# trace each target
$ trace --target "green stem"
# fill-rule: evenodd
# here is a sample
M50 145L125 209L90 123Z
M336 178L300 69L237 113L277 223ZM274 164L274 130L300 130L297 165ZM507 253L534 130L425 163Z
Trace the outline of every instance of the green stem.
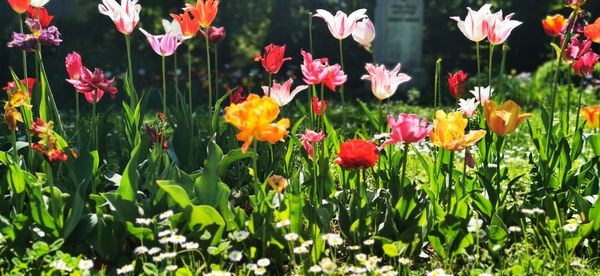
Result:
M497 140L496 149L497 153L496 154L496 184L496 195L500 200L501 182L501 159L502 161L501 153L504 137L502 136L497 136ZM501 202L497 202L495 208L499 208L497 207L503 203Z
M448 195L448 200L447 205L448 203L448 210L450 210L452 205L452 193L453 179L454 159L454 151L450 151L450 156L448 176L448 182L447 180L448 186L448 191L447 189Z
M179 93L178 74L178 60L177 53L176 51L173 55L174 59L174 88L175 95L176 107L179 108L180 101L179 96L180 96Z
M501 60L500 71L498 77L498 81L496 87L497 94L500 95L501 91L502 88L503 90L504 80L504 76L506 65L506 59L509 48L507 44L503 44L502 49L502 55Z
M129 81L133 86L134 80L133 71L131 55L131 44L130 37L129 35L125 35L126 45L127 54L128 66L128 70L127 72L129 76ZM132 108L135 108L138 98L135 90L133 90L133 94L130 100L130 104Z
M208 105L210 110L212 106L212 79L211 64L210 47L209 43L208 36L206 36L205 43L206 50L207 66L208 84L209 96L209 100Z
M340 61L342 69L343 72L345 68L344 62L343 47L343 39L342 41L340 38L339 43ZM341 98L342 102L342 106L345 106L345 97L344 93L345 89L344 88L344 84L342 84L340 88ZM343 114L345 114L344 112Z
M44 173L46 174L47 185L48 184L49 184L50 192L49 205L50 213L52 217L52 218L55 222L57 218L55 205L54 202L54 185L51 164L47 160L43 162Z
M580 116L581 110L583 90L583 83L584 79L582 78L579 86L577 90L577 91L579 94L578 102L578 106L576 114L576 118L575 131L576 129L576 132L579 127Z
M53 95L51 88L49 84L50 83L46 83L46 87L48 92L47 97L47 99L51 105L52 111L55 115L56 125L58 129L58 133L65 138L65 134L63 126ZM41 50L41 45L42 44L38 43L37 48L38 48L37 53L39 66L40 70L40 73L46 81L48 79L43 61Z
M310 46L309 48L312 55L313 53L313 37L312 26L313 16L312 12L308 12L308 20L309 36L309 40Z
M565 112L566 120L566 127L564 133L567 135L570 129L570 115L571 95L573 87L572 78L572 70L568 69L568 84L569 82L567 89L567 97L566 114Z
M191 116L193 112L192 103L192 57L191 52L192 48L190 43L188 46L187 56L188 62L188 82L187 86L188 90L188 100L189 110L190 116Z
M410 143L406 142L404 144L404 149L402 165L402 170L400 182L400 197L404 196L403 195L404 189L404 180L406 176L406 171L407 163L409 148L409 144Z
M322 106L321 111L320 122L321 128L321 132L322 130L324 134L326 131L325 132L324 120L326 112L326 109ZM320 98L321 103L324 103L325 99L324 92L324 83L321 83L320 93L321 95L321 100Z
M271 94L272 84L272 75L270 72L268 75L268 91L267 95L269 98Z
M480 57L480 42L476 42L476 52L477 66L477 70L479 76L481 74Z
M439 86L440 88L441 71L441 67L442 59L440 58L438 58L436 62L434 81L434 113L436 108L437 110L438 98L440 94Z
M97 100L97 93L98 92L94 91L94 101L92 107L92 132L91 130L93 137L93 149L98 149L98 128L97 124L98 122L96 114Z
M464 162L463 167L462 184L462 188L463 192L466 191L466 180L467 172L466 174L467 168L467 162L468 148L465 148L464 152L465 154Z
M161 57L162 63L162 86L163 94L162 101L163 109L163 113L165 116L166 118L167 114L167 107L166 100L167 96L166 89L166 71L165 60L165 56L163 56Z
M13 128L13 130L11 130L11 142L12 146L13 162L19 166L19 158L18 151L16 143L17 139L16 138L16 132Z
M491 90L492 84L492 73L493 61L493 57L495 45L491 44L490 43L489 50L489 54L488 73L488 83Z
M220 82L219 76L218 57L218 47L216 43L214 47L214 52L215 78L215 99L219 99L219 80Z

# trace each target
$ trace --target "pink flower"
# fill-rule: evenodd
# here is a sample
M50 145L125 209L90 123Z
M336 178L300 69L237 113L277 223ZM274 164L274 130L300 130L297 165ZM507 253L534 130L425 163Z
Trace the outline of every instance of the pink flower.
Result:
M372 43L376 35L376 31L375 27L369 18L364 18L363 20L358 22L352 34L353 39L362 46L366 49L370 51Z
M511 20L514 13L512 13L503 18L502 11L497 12L497 13L490 15L484 23L484 25L487 25L487 37L489 41L492 45L499 45L503 43L507 40L513 29L517 27L523 23L519 21Z
M468 39L474 42L479 42L485 39L488 33L486 21L486 19L491 13L491 4L486 4L479 9L479 11L474 11L470 8L468 8L468 14L463 22L458 16L450 17L451 19L456 21L459 29Z
M302 141L303 148L306 150L310 158L312 159L314 154L314 151L312 143L314 143L321 142L324 138L325 136L322 131L317 133L317 132L307 129L306 129L304 134L300 134L300 138Z
M589 51L586 53L572 65L575 72L579 75L583 76L587 76L592 74L595 66L598 63L599 55L593 52L593 51Z
M102 70L95 68L93 73L88 69L82 66L81 74L78 79L71 79L65 80L74 86L78 93L84 94L86 101L93 104L95 99L97 103L102 99L103 95L107 92L114 98L117 92L117 88L113 87L114 78L107 80Z
M474 90L473 90L468 91L473 95L475 96L477 102L482 105L486 101L490 99L494 91L494 89L488 86L489 87L475 87Z
M286 105L293 100L294 97L300 92L308 88L307 84L296 87L293 91L290 92L293 81L291 78L289 80L281 84L274 81L269 95L269 86L262 86L264 93L276 102L280 106Z
M140 19L139 16L141 9L141 5L137 4L137 0L122 0L120 5L114 0L103 0L103 4L99 4L98 7L100 13L110 17L111 19L116 25L118 31L126 35L130 35L132 33Z
M322 9L318 9L314 17L319 17L325 20L331 33L336 39L341 40L347 38L354 30L356 26L358 20L366 17L366 9L360 9L355 11L348 15L341 11L337 11L336 15L334 16L329 12Z
M313 96L312 101L312 107L315 114L315 115L320 116L326 112L327 104L328 106L328 102L327 100L323 100L319 101L319 99L315 96Z
M344 71L341 70L341 66L337 64L336 64L332 66L328 66L321 74L320 77L323 81L326 87L332 91L336 92L336 87L339 86L343 85L347 80L347 75L345 75Z
M571 41L567 47L565 51L565 58L567 61L571 61L579 59L586 53L590 50L592 45L592 41L588 39L586 39L582 41L579 40L579 34L577 34L572 37Z
M303 79L306 84L313 85L319 84L323 81L321 78L321 74L328 66L328 58L315 59L313 60L312 54L304 51L300 51L304 59L301 68L302 73L304 78Z
M427 119L420 119L416 114L400 114L396 121L392 115L387 116L388 125L391 127L391 133L384 135L390 138L382 144L382 147L392 144L405 143L416 143L422 141L428 134L431 130Z
M399 85L410 80L412 78L407 75L400 72L401 65L399 64L391 71L387 70L384 65L376 66L372 64L368 63L365 67L369 75L363 75L361 79L371 81L373 94L380 100L386 99L394 95Z
M83 68L84 68L82 64L81 57L77 52L72 52L66 56L65 63L66 69L68 73L71 80L79 80L82 73Z
M472 117L476 112L479 104L476 100L476 98L471 98L466 100L462 99L459 99L459 110L467 117Z
M140 30L146 37L150 44L152 48L158 55L163 56L170 56L174 54L181 42L178 38L178 35L171 33L167 33L163 35L152 35L143 29L141 27Z

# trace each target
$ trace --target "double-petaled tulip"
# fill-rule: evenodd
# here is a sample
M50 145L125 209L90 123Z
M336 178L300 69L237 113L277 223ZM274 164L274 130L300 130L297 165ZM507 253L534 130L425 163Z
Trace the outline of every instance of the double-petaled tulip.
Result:
M384 147L391 144L406 143L416 143L422 141L427 136L430 131L430 127L427 119L421 119L418 115L412 114L399 114L397 121L392 115L387 115L387 121L391 131L389 134L385 134L381 137L388 137L389 139L384 142L381 147Z
M479 104L476 100L475 98L470 98L466 100L463 99L459 99L459 104L458 102L459 107L459 111L461 111L463 115L467 117L471 117L475 115L477 108Z
M437 110L433 131L428 135L434 145L438 146L450 151L457 151L473 145L485 136L486 132L485 130L478 130L472 131L465 135L465 130L468 123L468 120L464 118L461 112L454 112L447 114L442 110Z
M11 7L16 13L21 14L25 13L30 5L30 0L8 0L8 2Z
M356 26L358 21L366 17L366 9L360 9L355 11L348 15L341 11L337 11L335 16L329 12L319 8L314 16L322 18L326 23L331 33L336 39L341 40L346 38L352 34Z
M27 51L35 51L38 43L42 45L53 46L58 46L62 41L60 38L60 33L55 26L50 26L47 28L43 28L37 19L26 18L25 22L28 28L31 32L31 34L19 33L13 32L11 39L7 44L7 48L16 48Z
M28 17L33 19L37 19L42 27L45 28L49 27L51 22L54 17L54 16L50 15L47 9L43 8L39 8L29 7L26 12L27 12Z
M300 138L302 142L303 147L307 152L310 158L312 159L314 155L314 152L313 143L321 142L324 138L325 136L323 132L318 132L318 133L312 130L306 129L304 134L300 134Z
M228 87L227 92L229 95L230 104L240 104L247 100L247 95L244 94L244 88L240 86L238 86L235 91L230 90Z
M264 48L264 52L263 56L257 53L255 57L256 62L260 61L263 67L268 73L273 74L277 74L285 61L292 60L288 57L285 57L285 53L286 45L281 46L272 44L270 44Z
M47 4L50 0L31 0L30 3L31 6L36 8L40 8Z
M321 78L326 87L330 90L335 92L337 86L343 85L347 80L347 76L344 72L339 64L337 64L330 66L326 67L324 71L321 74Z
M115 87L112 86L115 79L107 79L102 70L95 68L94 72L83 66L80 55L75 52L73 52L67 56L65 60L65 65L70 78L70 79L65 80L73 85L77 92L83 94L87 102L91 103L98 102L101 100L105 93L109 93L113 99L118 91Z
M352 33L353 39L367 50L370 51L371 49L371 45L376 35L376 31L375 27L369 18L365 18L357 23L356 26Z
M464 95L467 85L468 74L463 72L464 71L460 70L454 74L448 73L448 81L449 91L453 97L453 98L458 99L459 99Z
M507 40L511 33L513 29L521 25L522 22L511 19L514 13L508 15L504 18L501 10L499 12L489 15L484 23L487 25L487 37L489 41L492 45L499 45L503 43Z
M582 41L580 41L579 36L579 34L577 34L572 37L571 41L568 45L565 50L565 58L567 61L571 61L579 59L586 53L591 50L592 42L590 39L586 39Z
M587 127L594 129L600 128L600 105L598 106L593 106L583 107L581 110L581 114L584 119L585 119Z
M394 95L399 85L410 80L412 78L405 74L400 72L401 65L397 64L395 68L390 71L383 65L378 66L368 63L365 67L369 75L363 75L361 79L371 81L372 92L379 100L383 100L388 98Z
M592 74L594 70L595 65L598 63L599 55L590 50L573 63L572 66L575 72L579 75L584 76L588 76Z
M145 35L151 46L154 51L159 55L164 57L173 55L177 49L181 42L177 35L171 33L167 33L163 35L152 35L140 27L140 31Z
M328 106L328 102L327 100L323 100L319 101L319 99L315 96L313 96L312 101L312 107L315 114L315 115L320 116L326 112L327 104Z
M179 31L182 35L184 39L189 39L195 36L199 30L199 18L197 17L192 18L188 9L181 14L171 14L171 16L177 23L179 27Z
M378 153L378 149L374 143L369 141L365 141L360 139L355 139L342 143L340 146L340 151L336 158L336 163L346 170L367 169L372 167L376 164L379 159Z
M303 57L303 63L301 66L301 70L303 75L303 79L306 84L313 85L320 84L323 80L321 79L322 73L328 66L328 58L313 59L312 54L304 51L300 51Z
M139 15L141 10L141 5L137 4L138 0L121 0L121 4L119 4L114 0L103 0L103 4L99 4L98 7L100 13L110 17L115 24L117 28L117 30L125 35L129 35L135 30L136 26L140 19Z
M543 28L545 32L548 36L555 37L559 36L561 33L567 22L564 16L559 14L558 14L551 16L547 16L542 22Z
M600 43L600 18L597 18L593 24L590 24L584 27L584 34L587 38L596 43Z
M521 113L521 109L518 104L511 100L508 101L499 106L493 100L489 100L484 103L484 112L487 124L490 130L499 136L504 136L515 131L520 124L531 117L531 113Z
M218 10L219 0L198 0L195 6L191 4L187 3L185 9L191 12L192 14L198 21L199 26L205 29L211 25L215 18L217 14Z
M291 122L287 119L282 119L275 123L274 122L279 114L280 110L276 102L270 98L266 96L261 97L254 94L250 94L245 102L238 104L232 104L225 108L225 121L232 124L240 131L236 136L239 141L243 141L242 150L245 153L254 140L261 141L265 141L273 144L279 141L283 141L285 136L288 134L288 129Z
M268 86L262 86L263 92L277 103L280 107L286 105L293 100L294 97L300 92L307 89L309 87L306 85L301 85L297 87L291 91L291 87L294 81L290 78L289 80L281 84L273 80L273 84L270 90Z
M471 8L467 8L468 10L468 14L463 22L459 17L455 16L450 18L456 21L458 27L463 34L470 40L474 42L479 42L483 40L487 37L488 33L488 24L486 24L486 20L489 15L491 15L491 4L486 4L477 11L472 10Z
M219 43L223 41L226 35L224 27L218 27L210 26L207 31L205 31L201 30L201 32L205 38L206 38L212 43Z
M488 86L489 87L475 87L474 90L473 90L468 91L473 95L479 104L483 105L484 102L491 98L492 94L493 96L494 89Z

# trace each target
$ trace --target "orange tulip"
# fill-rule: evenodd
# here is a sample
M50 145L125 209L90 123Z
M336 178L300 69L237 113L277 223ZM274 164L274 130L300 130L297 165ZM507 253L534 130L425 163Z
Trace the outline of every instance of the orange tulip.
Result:
M196 19L198 19L199 26L205 29L211 25L215 18L218 11L219 0L198 0L196 6L194 6L188 3L186 6L185 10L189 10Z
M191 38L195 36L199 30L199 26L200 22L198 17L191 18L189 10L185 10L184 13L179 15L175 14L171 14L171 17L176 20L179 24L181 28L182 33L185 39L187 39Z
M500 136L504 136L513 132L514 132L521 122L525 121L531 117L531 113L521 113L521 109L518 104L511 100L508 101L499 106L493 100L489 100L484 103L484 112L488 127L495 133Z
M542 19L542 24L545 32L548 36L555 37L560 35L562 30L566 24L567 22L564 16L559 14L552 16L547 16L543 21Z
M434 145L438 146L450 151L457 151L473 145L485 136L486 132L485 130L475 130L465 135L465 131L468 121L463 116L461 112L455 112L447 114L442 110L438 110L436 113L436 117L434 121L434 129L429 135L431 140Z
M284 137L288 134L288 129L290 126L290 122L287 118L279 120L277 123L273 123L276 119L280 112L279 106L274 100L267 96L261 97L255 94L250 94L245 102L238 104L234 103L225 108L225 121L234 125L240 132L235 136L239 141L243 141L242 151L246 152L251 144L255 139L259 141L265 141L273 144L279 141L284 141Z
M278 175L272 175L267 181L267 182L276 193L281 194L285 189L288 185L288 183L287 179L282 176Z
M597 18L595 22L584 27L584 35L591 40L596 43L600 43L600 18Z
M23 118L23 117L19 110L18 110L8 102L6 102L4 106L4 120L10 130L18 130L17 123L18 122L24 123Z
M16 13L21 14L25 13L29 7L30 5L30 0L8 0L8 2L11 7Z
M593 106L585 107L581 109L581 113L582 117L586 120L586 124L588 127L593 129L600 128L600 105L598 106Z

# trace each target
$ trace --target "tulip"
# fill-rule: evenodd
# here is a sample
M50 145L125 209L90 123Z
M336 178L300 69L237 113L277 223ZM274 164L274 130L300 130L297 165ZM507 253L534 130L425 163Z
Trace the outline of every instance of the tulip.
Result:
M230 89L229 88L227 92L229 95L230 104L240 104L247 100L247 95L244 94L244 88L240 86L238 86L235 91L233 91Z
M384 147L391 144L408 143L416 143L422 141L428 134L431 131L427 119L420 119L418 115L412 114L400 114L396 121L392 115L387 115L387 121L392 133L386 134L384 136L390 138L384 142L381 147Z
M320 142L324 139L325 135L322 131L317 133L317 132L307 129L306 129L304 134L300 134L300 138L302 141L303 148L306 150L310 158L312 159L314 155L314 149L312 143L315 143Z
M490 130L491 130L499 136L504 136L515 131L519 124L531 117L531 113L521 113L521 109L518 104L511 100L508 101L499 106L493 100L489 100L484 103L484 112L487 124Z
M21 14L25 13L30 5L30 0L8 0L8 2L11 7L16 13Z
M159 55L164 57L173 55L177 49L181 42L177 37L178 36L170 33L167 33L163 35L152 35L140 27L140 31L145 35L151 46L154 51Z
M312 101L312 106L314 113L318 116L320 116L326 112L327 104L328 106L328 101L326 100L319 101L319 99L315 96L313 96Z
M337 64L336 64L332 66L328 66L321 74L321 78L326 87L330 90L335 92L336 91L336 87L339 86L343 85L347 80L347 74L346 76L343 70L342 72L341 66Z
M281 84L274 81L270 90L268 86L262 86L264 93L276 102L280 107L286 105L293 100L294 97L300 92L307 89L309 87L306 85L302 85L297 87L292 91L290 92L293 81L291 78L289 80Z
M475 98L471 98L466 100L462 99L459 99L459 109L465 117L470 117L474 116L477 110L477 108L479 104L476 100Z
M218 10L219 0L198 0L195 6L191 4L187 3L184 10L191 12L194 17L197 21L200 27L204 29L208 28L214 20L217 14Z
M281 46L270 44L264 48L264 55L262 56L256 53L255 61L261 61L262 65L266 71L272 74L277 74L285 61L292 60L288 57L285 57L285 53L286 45Z
M301 70L303 75L303 79L306 84L313 85L319 84L323 81L322 77L322 73L328 66L328 58L315 59L313 60L312 54L304 51L300 51L303 57L303 63L301 66Z
M272 175L272 176L268 178L267 182L272 189L278 194L284 193L283 192L288 185L288 183L287 179L282 176L278 175Z
M572 37L571 41L565 50L565 58L567 61L571 61L580 59L583 55L589 51L590 51L592 45L592 41L588 39L586 39L582 41L579 40L579 34L577 34Z
M93 72L83 66L79 79L71 79L65 80L74 86L78 93L84 94L86 101L91 104L99 102L102 98L105 93L109 93L113 99L118 92L117 88L113 87L112 85L115 79L107 79L102 70L96 67Z
M175 14L171 14L171 16L178 25L179 27L179 31L183 36L184 39L189 39L195 36L199 30L199 18L197 17L192 18L189 11L183 11L185 12L179 15Z
M372 42L375 39L376 33L375 27L369 18L365 18L361 21L357 22L356 26L352 33L352 36L354 40L370 52Z
M499 45L503 43L507 40L511 33L513 29L521 25L522 22L511 19L514 13L510 14L503 18L502 10L498 12L487 17L486 22L485 20L484 25L487 24L487 37L489 41L492 45Z
M584 27L584 34L587 38L596 43L600 43L600 18L597 18L595 22L592 24L588 25Z
M372 142L358 139L354 139L343 143L340 146L340 151L336 158L336 163L346 170L367 169L372 167L376 164L379 159L377 146Z
M120 5L114 0L103 0L103 4L99 4L98 7L100 13L110 17L112 21L116 24L117 30L125 35L129 35L135 30L136 26L140 19L139 16L141 9L141 5L137 4L138 0L122 0Z
M547 16L543 21L542 19L542 24L545 32L548 36L555 37L559 36L562 32L562 30L566 24L567 22L564 16L559 14L552 16Z
M436 111L433 131L430 132L429 136L433 144L450 151L457 151L473 145L485 136L486 132L485 130L475 130L465 135L464 132L468 122L462 115L460 112L455 112L447 114L442 110Z
M491 4L487 4L483 6L477 11L474 11L470 8L468 8L468 14L463 22L459 17L455 16L450 18L456 21L458 27L463 34L470 40L474 42L479 42L485 39L488 34L488 29L487 31L488 24L485 23L488 16L491 15Z
M54 16L50 15L47 9L43 8L39 8L29 7L26 12L28 16L32 19L37 19L42 27L45 28L49 27L51 22L54 17Z
M371 86L373 94L380 100L386 99L394 95L399 85L410 80L412 78L407 75L400 72L401 65L397 64L395 68L390 71L386 69L384 65L377 66L369 63L365 67L369 75L363 75L360 79L371 81Z
M8 102L6 102L4 106L4 120L9 130L18 130L18 122L19 122L23 123L24 121L21 112Z
M224 27L218 27L210 26L207 31L202 31L201 29L201 32L205 38L208 36L208 41L212 43L219 43L223 41L226 35Z
M39 138L39 141L36 143L31 145L31 148L44 154L44 155L50 162L59 161L66 161L68 157L63 150L58 148L57 141L58 140L57 136L53 130L54 124L52 121L46 123L43 119L39 118L32 122L32 126L30 130L33 134Z
M31 0L30 4L31 6L36 8L40 8L47 4L50 0Z
M592 51L588 51L587 53L582 56L582 57L572 64L572 66L575 72L579 75L584 76L588 76L592 74L600 56Z
M448 80L449 90L451 94L455 99L459 99L464 95L467 85L468 74L465 73L461 70L460 70L454 74L449 73L448 76Z
M19 90L18 85L13 81L9 81L11 82L7 82L6 86L2 89L8 94L11 95L11 94L16 92ZM35 79L33 78L29 78L25 79L22 79L20 82L26 87L28 91L32 91L34 84L35 86Z
M489 87L475 87L474 90L473 90L468 91L475 96L475 98L479 104L483 105L484 102L491 98L492 94L493 96L494 89L488 86Z
M337 11L336 15L334 16L329 12L319 8L316 12L315 17L319 17L325 20L329 29L329 30L334 37L339 40L343 40L352 34L356 26L358 21L366 17L366 9L360 9L355 11L348 15L341 11Z
M588 0L566 0L565 3L565 5L573 9L578 9Z
M65 65L69 76L71 80L79 80L82 73L83 68L81 57L77 52L71 52L73 53L67 55L65 59Z
M582 117L586 120L586 124L588 128L596 129L600 128L600 106L589 106L581 109L581 113Z
M172 19L174 20L170 21L166 19L161 20L165 33L169 33L178 36L180 40L184 40L186 38L184 38L180 24L177 20L178 19Z

